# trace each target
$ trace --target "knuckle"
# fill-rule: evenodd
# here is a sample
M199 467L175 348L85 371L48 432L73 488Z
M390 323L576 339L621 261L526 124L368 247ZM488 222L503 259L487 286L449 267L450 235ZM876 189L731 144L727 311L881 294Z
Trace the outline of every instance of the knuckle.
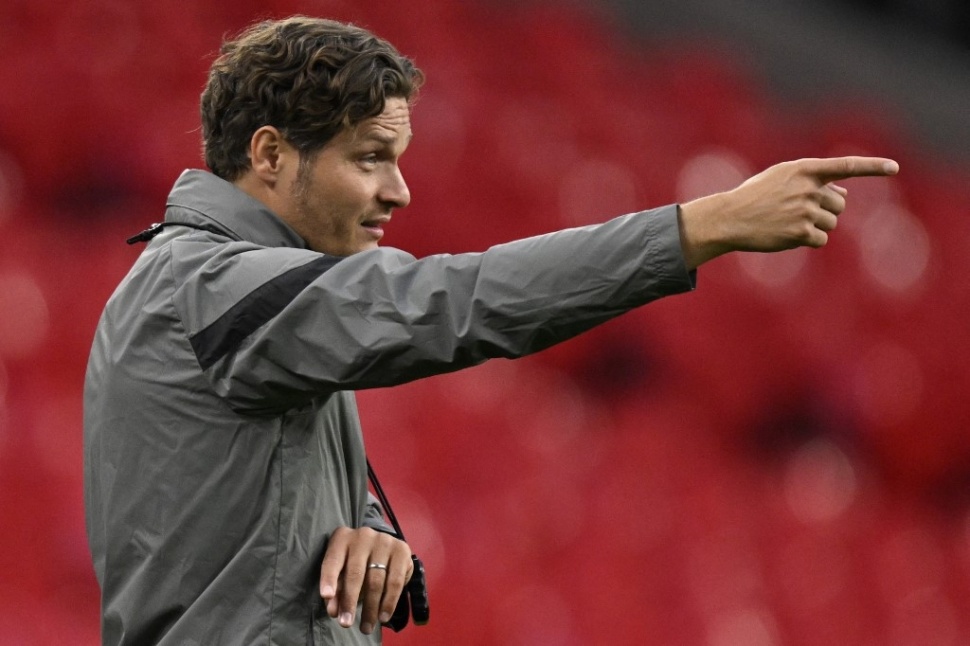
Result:
M385 584L387 588L402 588L407 581L407 577L405 572L398 571L388 572Z
M326 556L321 563L321 574L330 580L334 580L338 576L344 561L331 556Z
M806 220L800 222L792 228L790 236L791 241L796 245L801 245L808 244L811 240L816 227L810 222Z
M376 529L371 531L375 531L376 537L378 543L383 546L391 546L399 540L393 536L385 532L376 532Z
M372 598L380 595L383 591L385 587L384 582L380 580L380 577L376 576L366 578L363 589L365 593Z
M373 544L379 536L381 534L374 529L367 527L363 527L355 530L355 539L359 542L367 544Z

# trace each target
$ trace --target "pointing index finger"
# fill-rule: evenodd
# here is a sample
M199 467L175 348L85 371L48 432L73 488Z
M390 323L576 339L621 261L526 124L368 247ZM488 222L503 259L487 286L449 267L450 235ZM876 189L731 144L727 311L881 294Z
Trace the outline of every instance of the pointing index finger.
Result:
M847 156L848 157L829 158L805 160L807 172L816 176L821 181L826 183L853 177L895 175L899 170L899 164L892 159L877 157Z

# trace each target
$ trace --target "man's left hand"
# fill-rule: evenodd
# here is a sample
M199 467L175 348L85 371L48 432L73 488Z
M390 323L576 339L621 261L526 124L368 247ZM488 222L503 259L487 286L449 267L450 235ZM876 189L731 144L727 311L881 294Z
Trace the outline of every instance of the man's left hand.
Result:
M344 627L353 626L358 601L362 602L360 630L369 635L378 621L385 624L393 614L400 595L413 573L413 563L409 546L393 536L368 528L355 529L340 527L331 535L321 566L320 593L326 604L328 614Z

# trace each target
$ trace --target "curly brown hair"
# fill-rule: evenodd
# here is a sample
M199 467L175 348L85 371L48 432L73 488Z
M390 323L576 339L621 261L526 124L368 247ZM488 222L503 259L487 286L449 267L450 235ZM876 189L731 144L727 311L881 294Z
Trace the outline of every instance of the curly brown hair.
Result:
M250 166L249 145L253 133L264 125L274 126L299 151L304 162L311 157L344 127L352 127L383 112L387 98L400 97L412 102L424 78L422 72L389 43L360 27L331 20L301 16L253 24L235 39L224 42L220 55L211 66L206 86L201 97L201 114L205 162L214 174L229 181L237 180Z

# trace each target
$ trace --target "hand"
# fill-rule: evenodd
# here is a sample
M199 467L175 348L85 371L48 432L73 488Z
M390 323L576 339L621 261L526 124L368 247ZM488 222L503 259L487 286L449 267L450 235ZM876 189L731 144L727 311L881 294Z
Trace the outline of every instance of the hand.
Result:
M326 604L328 614L344 627L353 626L358 600L362 600L361 631L370 635L378 621L385 624L393 613L400 595L413 572L410 546L393 536L367 528L354 529L340 527L333 532L326 549L321 566L320 593ZM368 566L372 564L386 565L386 569Z
M802 246L820 247L827 243L828 235L837 226L837 216L845 209L847 190L831 182L851 177L895 175L899 168L895 161L882 158L856 157L804 159L782 163L771 167L749 179L733 190L702 198L681 206L681 230L685 261L691 269L721 254L737 250L771 252Z

